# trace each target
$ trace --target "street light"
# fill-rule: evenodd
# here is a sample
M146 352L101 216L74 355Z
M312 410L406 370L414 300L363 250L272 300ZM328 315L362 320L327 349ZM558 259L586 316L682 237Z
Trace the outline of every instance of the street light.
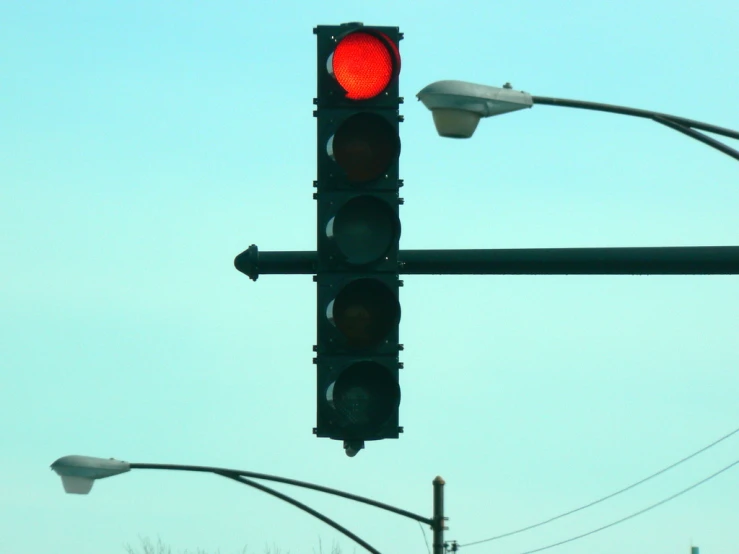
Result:
M530 94L513 90L509 87L500 88L460 81L447 80L433 83L421 90L417 96L432 113L439 136L451 138L468 138L472 136L481 117L487 117L532 107L533 102Z
M353 540L374 554L380 554L378 550L350 531L325 515L290 497L253 480L258 479L277 482L318 491L367 504L428 525L433 529L433 554L444 554L444 534L446 518L444 514L444 480L438 476L433 480L433 516L429 518L386 504L364 497L307 482L299 481L278 476L247 471L205 466L198 466L170 464L130 463L118 460L76 455L71 455L60 458L51 464L51 469L61 476L65 492L75 494L85 494L89 493L95 480L113 476L135 469L146 469L169 470L211 473L234 480L272 495L314 516Z
M431 111L439 135L451 138L468 138L472 136L481 117L488 117L531 107L535 104L539 104L601 111L650 119L708 145L738 160L739 155L738 151L696 130L697 129L739 140L739 132L698 121L653 111L600 103L530 95L525 92L513 90L510 84L506 83L502 88L459 81L446 80L435 82L425 87L416 96Z
M95 480L113 476L130 471L131 467L127 462L111 459L96 458L84 456L70 455L56 460L50 467L61 477L65 491L72 494L88 494Z

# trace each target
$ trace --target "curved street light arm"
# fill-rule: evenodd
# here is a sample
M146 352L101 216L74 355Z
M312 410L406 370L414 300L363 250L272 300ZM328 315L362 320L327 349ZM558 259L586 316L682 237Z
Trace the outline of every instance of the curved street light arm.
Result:
M660 116L654 116L653 120L706 144L738 160L739 160L739 152L717 140L695 130L693 128L682 125L673 120Z
M739 140L739 132L725 128L698 121L653 111L600 103L540 96L532 96L533 103L537 104L584 109L607 112L650 119L662 124L704 143L734 158L739 160L739 151L732 148L693 129L698 129L730 138Z
M729 129L686 118L671 115L653 111L608 104L576 100L549 97L539 96L532 96L533 103L536 104L560 106L608 112L645 118L653 119L657 116L671 120L685 126L725 136L731 138L739 140L739 132Z
M364 497L311 483L268 474L217 467L173 464L131 463L119 460L77 455L70 455L60 458L51 464L51 468L61 477L66 492L76 494L85 494L89 493L95 480L121 474L134 469L154 469L211 473L234 480L276 497L306 512L331 526L360 545L373 554L380 554L378 550L343 526L314 509L284 494L250 479L262 479L314 490L364 503L428 525L432 528L434 535L434 554L442 554L444 549L444 534L446 517L444 517L443 498L444 480L438 475L434 480L433 517L429 518Z
M278 482L290 485L313 490L345 498L366 504L424 523L434 528L434 520L390 505L357 495L307 482L272 475L253 472L220 468L215 467L169 464L134 463L130 463L130 469L156 469L201 472L212 473L229 477L233 475Z
M382 554L377 550L368 543L338 523L317 511L302 503L284 494L235 473L214 471L214 473L252 487L278 498L312 515L327 524L331 526L360 545L373 554Z

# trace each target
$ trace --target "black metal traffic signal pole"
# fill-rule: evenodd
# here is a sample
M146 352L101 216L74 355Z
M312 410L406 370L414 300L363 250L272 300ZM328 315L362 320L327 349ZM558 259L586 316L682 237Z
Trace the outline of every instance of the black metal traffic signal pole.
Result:
M422 250L399 250L399 274L410 275L735 275L739 274L739 246L691 246L687 247L634 247L602 248ZM316 251L274 251L260 252L255 244L234 259L235 268L254 280L265 274L316 274L317 255Z

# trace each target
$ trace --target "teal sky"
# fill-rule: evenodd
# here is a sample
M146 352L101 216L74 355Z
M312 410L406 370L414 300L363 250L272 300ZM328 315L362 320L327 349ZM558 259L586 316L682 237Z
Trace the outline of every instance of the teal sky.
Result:
M0 553L124 553L124 544L157 535L176 548L261 552L267 544L298 554L337 544L347 553L361 550L327 526L283 502L216 476L140 471L97 483L89 496L67 496L48 464L64 454L82 454L130 461L213 465L277 474L354 492L430 516L433 477L446 479L448 538L467 543L502 534L575 508L637 481L739 427L739 282L735 276L407 276L402 291L401 439L372 443L354 459L346 458L339 442L315 439L315 377L311 347L315 340L315 287L309 276L263 276L255 283L233 269L233 257L255 242L261 250L315 250L315 119L315 25L352 21L398 26L406 35L401 47L403 221L402 249L739 245L739 165L731 158L656 123L616 115L542 106L481 122L472 140L442 140L415 94L430 81L458 79L499 86L506 82L531 94L603 102L665 112L739 130L738 6L735 0L588 2L393 1L27 2L0 2L0 468ZM733 552L739 542L739 469L734 469L647 514L550 552L620 554L626 552L687 553L693 543L705 554ZM515 537L461 549L463 554L522 553L589 531L645 508L739 459L739 434L678 468L608 502ZM316 493L281 488L336 519L383 552L427 552L422 533L412 521Z

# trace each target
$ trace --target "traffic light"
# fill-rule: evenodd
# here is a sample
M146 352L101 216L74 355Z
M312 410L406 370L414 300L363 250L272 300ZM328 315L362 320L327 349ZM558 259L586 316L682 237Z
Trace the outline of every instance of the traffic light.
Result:
M319 26L313 30L317 36L317 110L317 191L314 196L317 201L317 338L315 363L317 368L317 436L343 441L347 455L352 456L364 447L364 441L397 438L400 432L398 410L400 399L398 354L400 349L398 330L400 317L398 252L400 235L398 162L400 153L398 76L400 69L399 41L402 37L397 27L369 27L357 22L335 26Z

